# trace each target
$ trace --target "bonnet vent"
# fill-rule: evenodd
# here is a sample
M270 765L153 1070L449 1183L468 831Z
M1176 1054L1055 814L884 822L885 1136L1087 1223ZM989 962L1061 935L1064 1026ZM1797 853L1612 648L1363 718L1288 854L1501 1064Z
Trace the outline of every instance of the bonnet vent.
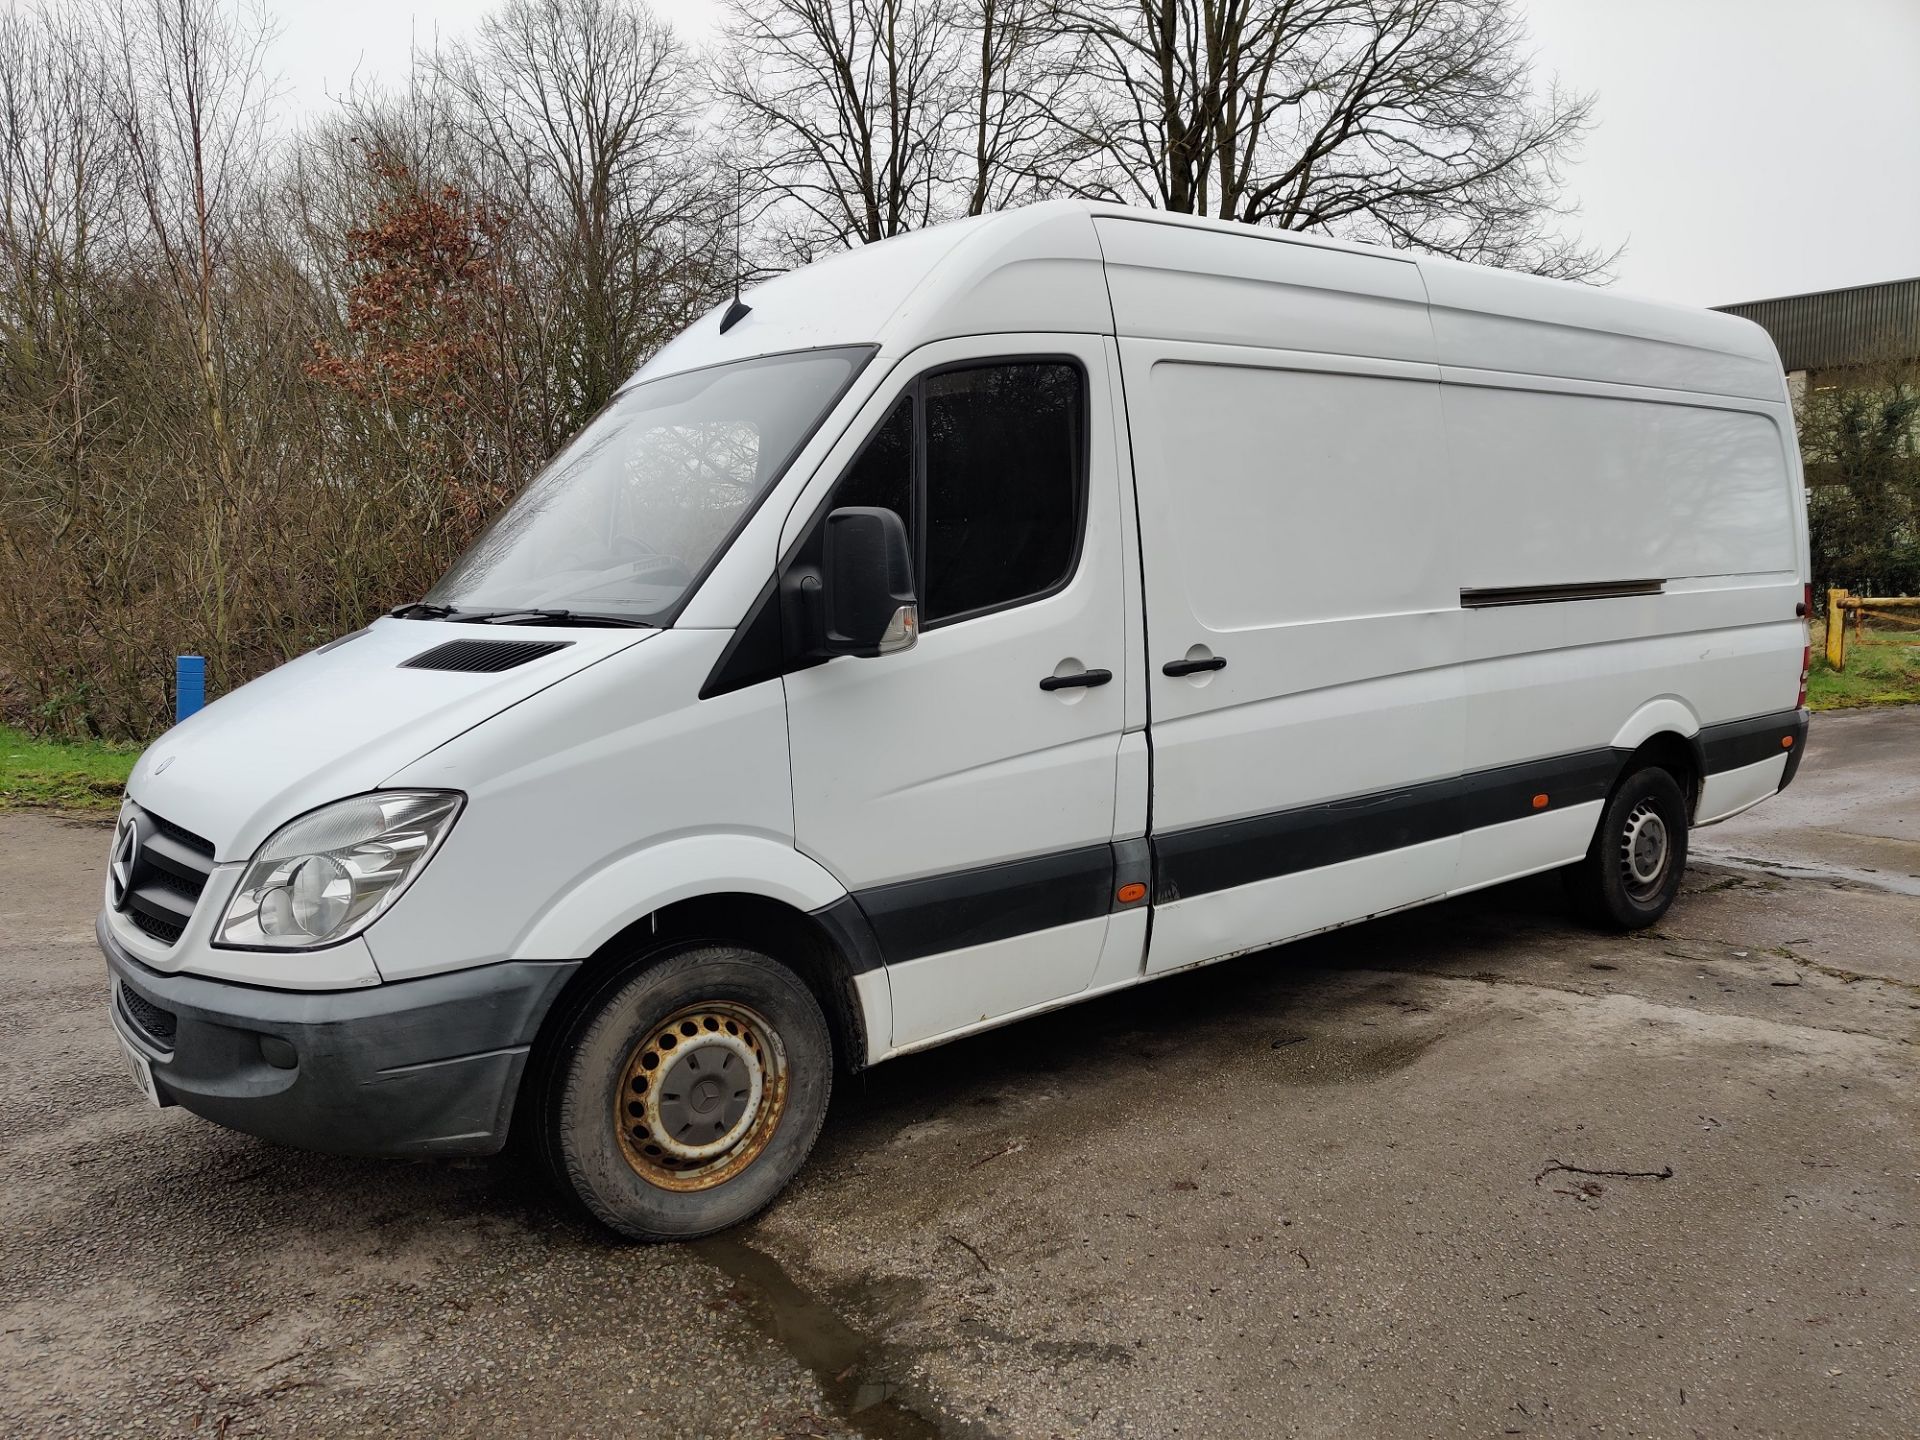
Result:
M473 640L461 639L447 642L404 661L399 667L458 672L493 673L507 670L568 647L572 641Z

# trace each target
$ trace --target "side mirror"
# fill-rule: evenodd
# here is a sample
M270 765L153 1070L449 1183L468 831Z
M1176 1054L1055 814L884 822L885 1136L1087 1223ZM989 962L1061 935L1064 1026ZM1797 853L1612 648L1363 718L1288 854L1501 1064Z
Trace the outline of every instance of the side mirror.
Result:
M821 650L827 655L879 656L906 650L916 644L918 623L908 536L899 515L886 508L846 507L833 510L826 518L820 581Z

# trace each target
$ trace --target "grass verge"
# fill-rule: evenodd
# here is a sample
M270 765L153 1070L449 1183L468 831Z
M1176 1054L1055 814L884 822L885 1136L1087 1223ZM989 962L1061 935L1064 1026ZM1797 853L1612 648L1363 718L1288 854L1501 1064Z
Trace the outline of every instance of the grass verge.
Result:
M118 807L127 776L139 754L139 746L98 743L71 743L36 739L12 727L0 726L0 809L44 809L110 811Z
M1849 635L1846 648L1846 670L1837 672L1829 668L1824 657L1824 633L1817 626L1814 635L1814 663L1809 678L1809 706L1816 711L1895 703L1920 703L1920 629L1886 627L1875 629L1870 621L1867 633L1859 639Z

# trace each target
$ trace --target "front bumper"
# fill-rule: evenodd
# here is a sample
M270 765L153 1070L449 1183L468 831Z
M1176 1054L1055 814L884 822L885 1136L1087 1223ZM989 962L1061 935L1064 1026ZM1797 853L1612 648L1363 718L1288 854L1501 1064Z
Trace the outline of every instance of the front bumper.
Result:
M150 970L126 953L101 916L95 928L113 983L112 1020L117 1031L149 1058L158 1095L211 1121L286 1145L341 1154L402 1156L490 1154L504 1146L519 1080L540 1022L580 962L507 962L368 988L326 992L281 991Z

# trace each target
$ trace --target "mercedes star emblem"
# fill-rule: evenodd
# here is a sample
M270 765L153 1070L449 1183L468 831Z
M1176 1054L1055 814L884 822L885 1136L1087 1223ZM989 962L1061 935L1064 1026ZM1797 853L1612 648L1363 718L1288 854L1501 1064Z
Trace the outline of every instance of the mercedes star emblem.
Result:
M123 825L116 840L110 863L110 891L114 909L125 909L139 855L140 845L139 827L136 820L129 818Z

